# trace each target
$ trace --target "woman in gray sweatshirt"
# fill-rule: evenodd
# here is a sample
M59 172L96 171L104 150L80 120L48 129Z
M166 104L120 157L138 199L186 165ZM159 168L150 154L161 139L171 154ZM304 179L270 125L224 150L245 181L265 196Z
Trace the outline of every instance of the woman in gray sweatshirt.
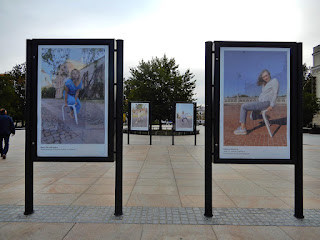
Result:
M258 78L257 85L262 87L262 91L259 97L258 102L251 102L242 104L240 112L240 126L234 132L235 135L247 135L246 124L247 111L253 111L250 116L254 121L257 114L258 116L262 110L271 111L275 105L278 94L279 88L279 81L275 78L271 79L271 73L265 68L260 74Z

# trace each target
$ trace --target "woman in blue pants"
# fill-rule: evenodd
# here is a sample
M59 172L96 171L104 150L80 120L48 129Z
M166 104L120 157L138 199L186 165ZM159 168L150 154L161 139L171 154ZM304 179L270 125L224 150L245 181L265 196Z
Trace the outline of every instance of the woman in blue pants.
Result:
M251 102L242 104L240 111L240 125L234 132L235 135L247 135L246 124L247 111L253 111L250 117L254 120L258 118L256 118L259 113L264 110L271 111L275 105L278 94L279 88L279 81L275 78L271 79L271 73L265 68L260 74L258 78L257 85L262 87L262 91L259 97L258 102Z

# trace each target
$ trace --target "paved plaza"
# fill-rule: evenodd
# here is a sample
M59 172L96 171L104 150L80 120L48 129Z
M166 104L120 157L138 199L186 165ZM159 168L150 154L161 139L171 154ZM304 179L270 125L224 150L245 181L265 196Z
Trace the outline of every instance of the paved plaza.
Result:
M124 134L123 201L123 217L114 217L115 163L55 163L34 163L34 215L24 216L24 130L18 130L15 136L10 139L10 150L6 160L0 160L0 239L224 239L320 239L320 136L304 134L304 220L293 218L294 210L294 167L290 165L213 164L213 218L204 218L204 127L199 125L200 133L197 137L197 146L194 146L194 136L175 136L175 146L171 146L172 138L167 136L152 136L153 145L149 146L149 136L130 134L130 146L125 142L128 135Z

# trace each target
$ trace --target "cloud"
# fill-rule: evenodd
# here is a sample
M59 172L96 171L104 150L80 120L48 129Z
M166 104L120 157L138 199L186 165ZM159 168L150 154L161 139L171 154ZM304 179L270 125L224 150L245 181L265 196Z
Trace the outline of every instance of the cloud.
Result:
M89 2L82 0L58 0L52 1L30 0L2 0L0 11L0 29L3 34L0 40L0 73L11 70L14 65L25 62L26 46L26 39L37 38L115 38L124 40L124 68L125 76L128 76L130 67L137 66L142 59L149 60L153 57L166 55L175 58L181 69L189 69L196 75L197 83L197 99L204 99L205 42L221 40L236 41L270 41L303 42L304 61L308 66L312 65L312 48L319 44L320 34L318 27L320 16L318 12L320 2L316 0L271 0L267 1L249 0L227 0L223 1L213 0L139 0L135 1L125 0L116 1L106 0L97 0Z

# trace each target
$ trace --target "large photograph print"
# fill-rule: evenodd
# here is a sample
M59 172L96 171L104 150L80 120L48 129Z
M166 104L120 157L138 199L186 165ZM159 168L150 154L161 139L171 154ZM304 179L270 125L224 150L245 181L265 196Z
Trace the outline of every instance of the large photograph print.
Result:
M131 103L131 124L130 129L132 130L149 131L149 103Z
M194 129L194 104L192 103L177 103L176 105L175 124L175 130L178 131L193 131Z
M108 157L108 88L108 58L109 50L107 45L38 45L38 129L37 152L38 156L66 157L70 156L75 157Z
M290 48L275 48L221 47L220 52L220 131L220 158L237 159L290 159Z

